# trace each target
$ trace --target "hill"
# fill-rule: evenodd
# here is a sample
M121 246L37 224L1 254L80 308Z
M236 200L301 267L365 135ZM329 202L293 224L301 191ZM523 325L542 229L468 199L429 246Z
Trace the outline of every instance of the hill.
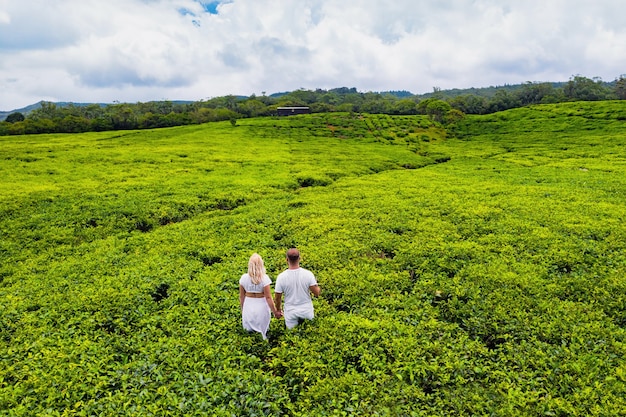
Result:
M0 111L0 121L5 120L8 115L12 113L19 112L26 116L30 114L33 110L40 109L42 106L43 101L32 104L22 108L9 111ZM54 105L61 108L70 107L68 106L85 107L90 106L95 104L104 107L111 105L113 103L85 103L63 102L53 102ZM193 102L191 101L178 100L180 101L172 101L173 104L189 104Z
M381 114L323 113L284 118L264 117L161 129L1 137L0 225L0 408L10 415L433 415L622 415L626 409L626 227L625 101L540 105L465 118L447 131L424 116L393 116ZM286 267L285 250L294 245L302 251L303 266L316 273L323 295L314 301L316 318L288 332L278 319L271 322L269 343L242 330L237 283L253 251L262 255L271 280Z
M43 101L35 103L19 109L15 109L10 111L0 111L0 121L5 120L8 115L12 113L19 112L26 116L34 110L41 108ZM54 102L55 105L59 107L66 107L70 106L85 107L93 104L97 104L103 107L110 104L104 103L83 103L61 102Z

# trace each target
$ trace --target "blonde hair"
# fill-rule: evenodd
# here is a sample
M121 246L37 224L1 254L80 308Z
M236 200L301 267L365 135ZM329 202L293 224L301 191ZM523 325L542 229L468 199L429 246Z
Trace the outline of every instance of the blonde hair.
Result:
M263 260L259 254L254 253L250 258L248 265L248 274L250 277L253 284L259 284L266 273Z

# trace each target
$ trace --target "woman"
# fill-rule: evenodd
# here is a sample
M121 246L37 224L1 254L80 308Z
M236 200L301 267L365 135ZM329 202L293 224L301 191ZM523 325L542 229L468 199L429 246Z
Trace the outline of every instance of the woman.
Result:
M250 258L248 266L248 272L241 277L239 283L239 299L242 312L242 323L245 330L258 332L262 334L264 340L266 340L271 317L270 312L274 313L275 317L280 317L280 313L276 308L271 295L270 285L271 281L266 272L263 261L260 255L254 253Z

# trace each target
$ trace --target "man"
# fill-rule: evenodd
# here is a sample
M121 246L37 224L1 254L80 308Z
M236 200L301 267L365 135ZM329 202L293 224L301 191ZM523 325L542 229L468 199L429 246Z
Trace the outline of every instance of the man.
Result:
M292 248L287 251L287 257L288 269L279 274L276 279L275 290L275 307L280 310L282 305L281 302L284 293L284 309L283 313L285 320L286 328L291 329L298 325L301 319L306 319L311 320L314 316L313 304L311 298L311 293L317 298L320 294L321 290L312 272L306 269L300 267L300 254L297 248Z

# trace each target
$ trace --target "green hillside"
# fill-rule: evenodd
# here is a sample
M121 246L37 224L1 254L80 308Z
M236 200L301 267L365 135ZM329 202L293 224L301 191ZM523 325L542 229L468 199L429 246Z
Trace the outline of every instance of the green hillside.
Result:
M446 131L426 117L331 113L278 118L267 117L154 130L0 137L0 404L1 416L159 415L186 416L197 415L383 415L612 416L626 413L626 101L604 101L535 106L480 116L469 116ZM323 292L315 301L316 319L287 332L281 319L271 322L269 343L241 328L237 283L253 251L262 255L272 281L285 267L285 250L293 245L301 250L304 266L315 273Z

